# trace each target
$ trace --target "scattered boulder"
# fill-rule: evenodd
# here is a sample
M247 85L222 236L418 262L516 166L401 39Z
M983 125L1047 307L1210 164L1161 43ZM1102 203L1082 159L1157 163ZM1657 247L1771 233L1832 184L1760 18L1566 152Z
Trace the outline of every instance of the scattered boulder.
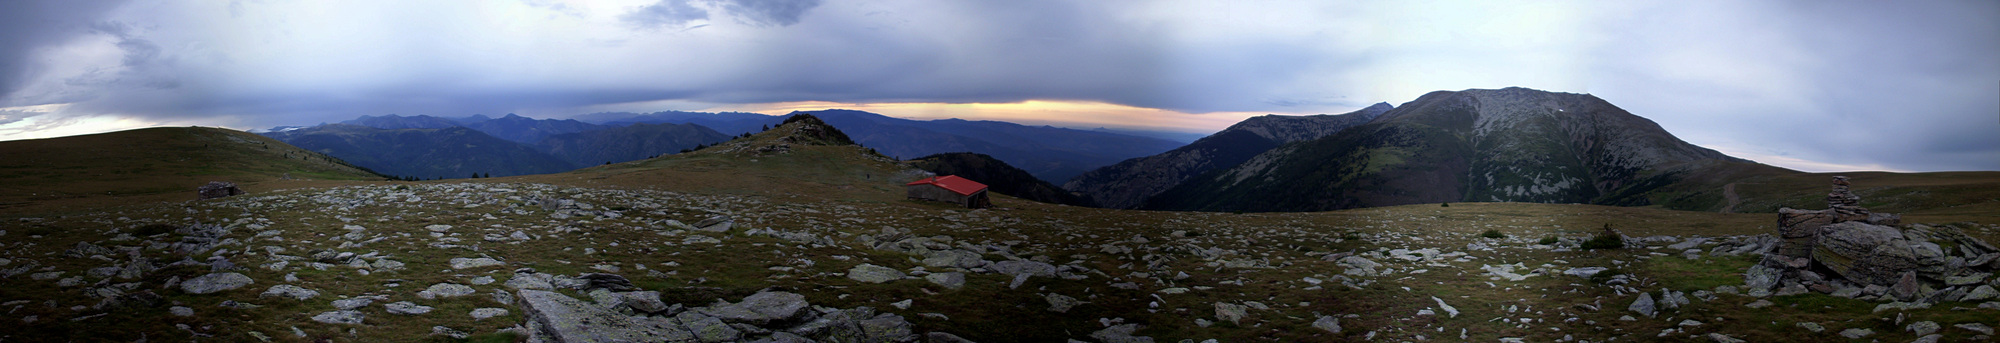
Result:
M500 266L504 266L506 263L490 258L480 257L482 258L453 258L449 261L452 269L465 269Z
M632 284L630 280L620 275L603 273L590 273L581 275L577 278L585 282L579 290L587 291L595 289L603 289L620 292L625 291L635 291L640 289Z
M1628 306L1628 310L1650 317L1655 317L1657 314L1656 303L1650 293L1640 293L1637 299Z
M296 300L306 300L318 296L320 292L291 285L277 285L271 287L261 294L260 297L281 297L292 298Z
M865 263L851 268L847 273L847 277L857 281L869 283L882 283L901 279L906 276L902 271L894 269Z
M433 299L441 297L458 297L472 294L476 292L472 287L453 283L440 283L430 286L425 290L418 293L419 297L425 299Z
M764 326L776 323L791 323L804 319L810 305L801 294L785 292L766 291L754 294L737 303L726 303L708 307L702 313L733 323L745 323L760 326Z
M1150 343L1155 341L1151 337L1141 336L1134 336L1131 334L1144 327L1138 324L1122 324L1108 327L1104 329L1091 333L1090 337L1106 343Z
M410 315L420 315L425 314L433 310L433 307L418 305L408 301L390 303L385 305L386 311L393 314Z
M1070 308L1083 303L1074 298L1061 294L1053 293L1049 293L1044 295L1045 300L1049 303L1049 311L1060 313L1066 313Z
M180 287L185 292L193 294L207 294L240 288L253 283L252 279L240 273L212 273L180 282Z
M475 320L482 320L495 317L508 315L510 313L506 309L500 308L478 308L469 312L469 315Z
M727 232L734 224L733 219L727 215L716 215L694 223L696 224L691 226L700 231L715 232Z
M317 322L329 324L341 324L352 325L361 324L365 316L362 312L350 310L340 310L336 311L330 311L321 313L310 318Z
M1343 330L1339 323L1339 318L1332 316L1321 316L1311 324L1312 327L1321 329L1333 334L1338 334Z
M1244 305L1221 302L1214 303L1215 313L1218 320L1227 321L1239 324L1241 320L1246 316L1248 307Z
M962 288L965 282L965 274L957 272L947 272L943 273L933 273L923 276L926 280L949 289L957 289Z
M352 310L361 308L371 304L375 299L371 297L357 297L353 298L334 300L331 304L336 308L342 310Z

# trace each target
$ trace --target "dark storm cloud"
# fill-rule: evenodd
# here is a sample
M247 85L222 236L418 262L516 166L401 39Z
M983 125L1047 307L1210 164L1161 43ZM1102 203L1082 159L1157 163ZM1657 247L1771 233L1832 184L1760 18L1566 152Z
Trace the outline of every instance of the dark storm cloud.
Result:
M106 11L122 3L114 1L2 1L0 5L0 107L27 105L39 105L19 103L15 96L21 88L39 69L32 57L38 49L62 43L80 36L91 34L90 24Z
M724 0L719 2L730 11L737 14L750 23L765 26L786 26L796 24L805 13L820 5L821 0Z
M637 26L650 28L659 27L681 27L695 21L708 19L709 15L707 10L695 7L687 0L662 0L656 3L640 8L621 17L626 22Z

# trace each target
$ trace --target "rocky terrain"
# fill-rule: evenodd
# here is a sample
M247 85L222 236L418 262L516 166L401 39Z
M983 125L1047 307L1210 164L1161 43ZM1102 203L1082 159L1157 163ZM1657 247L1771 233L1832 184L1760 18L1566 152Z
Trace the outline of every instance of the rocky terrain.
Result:
M1760 292L1758 281L1740 275L1780 242L1768 233L1686 234L1691 226L1738 224L1737 215L1692 214L1569 205L1464 204L1281 215L1103 212L1015 201L993 210L960 210L916 204L873 205L836 200L510 183L411 183L307 189L44 218L10 218L0 274L10 340L32 340L75 331L110 340L159 339L405 341L425 337L571 337L579 317L592 316L589 333L611 335L607 327L682 341L837 341L909 341L957 336L975 341L1378 340L1586 341L1674 339L1767 341L1842 335L1897 341L1933 335L1956 339L1989 337L2000 307L1992 298L1990 276L1971 281L1986 289L1926 306L1887 305L1814 293ZM1614 216L1642 222L1623 222L1625 249L1586 250L1579 246L1603 221ZM1991 237L2000 226L1960 224L1951 227Z
M1861 214L1837 188L1830 225L1800 226L1796 212L1735 214L1601 206L1518 203L1427 204L1309 213L1158 212L1096 209L996 198L994 208L973 210L902 199L900 183L921 174L860 146L816 117L798 116L769 131L689 153L556 174L462 182L337 182L247 189L250 193L207 200L138 201L58 210L0 211L0 312L0 341L612 341L633 337L682 342L1027 342L1468 341L1543 342L1678 341L1990 341L2000 316L1987 245L2000 231L1988 214L1972 222L1936 223L1934 215L1876 216ZM1796 229L1861 224L1890 227L1889 250L1830 249L1802 272L1773 272L1770 262L1796 261ZM1893 261L1913 261L1916 286L1884 285L1864 272Z

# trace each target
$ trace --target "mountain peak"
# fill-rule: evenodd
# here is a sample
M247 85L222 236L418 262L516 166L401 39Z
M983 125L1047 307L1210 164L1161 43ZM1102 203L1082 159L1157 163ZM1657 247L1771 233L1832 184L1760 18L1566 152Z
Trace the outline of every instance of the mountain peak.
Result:
M795 112L773 130L788 130L779 141L784 143L814 145L858 145L844 133L809 113Z

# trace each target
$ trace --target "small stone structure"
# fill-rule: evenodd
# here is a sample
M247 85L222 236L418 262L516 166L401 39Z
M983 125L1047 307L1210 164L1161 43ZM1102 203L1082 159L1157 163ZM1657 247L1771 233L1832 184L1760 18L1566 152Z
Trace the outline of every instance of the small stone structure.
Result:
M245 194L247 193L239 188L234 184L230 182L218 181L213 181L197 188L197 192L200 200L205 200Z
M1779 209L1778 247L1744 274L1752 295L1770 294L1773 290L1780 295L1814 291L1867 300L1932 302L1969 300L1968 293L1975 297L1992 292L1990 282L1993 270L2000 269L2000 250L1951 226L1935 227L1919 224L1899 227L1901 219L1897 214L1873 213L1859 205L1859 197L1851 192L1849 178L1836 175L1831 193L1825 197L1829 208L1824 210Z

